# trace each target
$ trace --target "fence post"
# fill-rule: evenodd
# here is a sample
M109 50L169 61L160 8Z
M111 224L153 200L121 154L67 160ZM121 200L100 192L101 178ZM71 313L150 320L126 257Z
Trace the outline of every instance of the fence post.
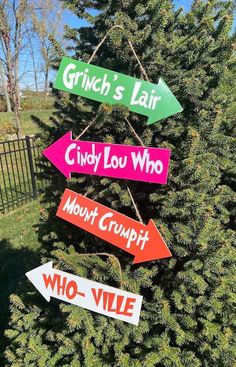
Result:
M35 177L34 170L33 158L32 153L30 141L30 137L28 136L25 137L26 141L26 144L28 156L30 172L32 185L33 191L33 197L36 198L37 196L37 189Z

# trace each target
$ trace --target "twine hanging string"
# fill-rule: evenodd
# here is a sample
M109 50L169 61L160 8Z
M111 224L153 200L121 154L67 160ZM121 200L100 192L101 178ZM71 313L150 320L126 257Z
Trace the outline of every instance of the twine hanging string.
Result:
M133 205L135 209L135 211L140 223L144 224L141 216L137 206L134 200L133 196L129 187L127 183L127 190L131 199Z
M114 25L114 26L110 28L101 41L96 47L93 53L89 59L87 63L90 64L96 55L98 51L108 37L110 32L115 29L120 29L124 32L126 31L125 30L123 26L119 25ZM146 80L146 81L150 82L150 81L147 75L146 71L143 66L134 48L132 43L126 35L127 41L131 50L132 51L135 58L139 65L142 74ZM132 133L142 146L144 146L144 145L141 139L138 135L130 122L126 117L125 119ZM88 125L75 139L75 140L79 140L95 122L96 120L96 116Z
M123 31L125 34L125 30L123 26L119 25L113 25L107 32L103 38L100 42L96 47L92 54L87 63L89 64L92 62L98 51L108 37L111 31L115 29L119 29ZM150 81L147 74L145 69L142 64L134 48L132 43L129 39L127 35L126 34L128 44L136 60L137 61L141 71L141 73L146 80L146 81L150 82ZM135 130L128 118L124 118L127 123L131 132L134 136L141 146L145 146L145 145ZM143 225L143 221L139 211L129 187L127 183L127 190L130 197L136 213L137 217ZM88 130L95 122L96 120L96 116L81 133L77 136L75 140L79 140ZM119 264L120 269L122 268L121 267L118 259L116 258ZM86 191L86 197L88 193Z
M88 64L90 64L98 51L102 45L106 40L110 32L114 29L118 28L125 32L125 30L123 26L119 25L114 25L114 26L110 28L101 41L97 46L94 51L92 55L88 61ZM127 40L130 47L140 67L141 71L141 72L145 78L148 82L150 81L144 68L131 42L127 36Z
M106 253L100 252L102 253L85 253L87 254L79 253L75 253L74 256L79 257L83 257L100 256L106 256L114 259L116 262L118 266L119 271L120 285L121 289L123 286L123 281L122 270L121 265L117 257L112 254ZM59 263L54 266L55 269L59 269L60 268ZM62 256L59 256L59 259L64 260Z
M106 256L114 259L116 262L118 266L119 271L120 283L121 289L123 286L123 281L121 265L117 257L112 254L107 253L103 252L105 253L100 252L102 253L90 253L86 254L76 253L75 256L79 257L83 257L100 256Z
M92 54L87 63L89 64L92 62L98 51L108 37L111 31L115 29L119 29L125 32L125 30L123 26L119 25L115 25L109 29L103 38L100 42L96 47ZM142 74L146 80L146 81L150 82L150 81L144 68L135 50L132 43L127 36L127 40L130 48L140 68ZM128 118L124 118L127 123L131 132L135 138L141 146L145 146L145 145L135 130ZM130 197L136 213L137 217L142 224L144 222L143 221L133 197L133 196L127 183L127 190ZM76 138L75 140L79 140L88 130L95 122L96 120L96 116L87 126ZM88 192L86 192L85 196L87 196ZM117 258L118 262L120 261Z
M144 147L145 146L143 142L135 130L130 122L126 117L125 119L126 121L130 129L130 130L133 134L136 139L140 144L140 145Z
M86 132L94 123L96 120L96 116L87 126L80 134L81 135L78 135L75 139L75 140L79 140Z

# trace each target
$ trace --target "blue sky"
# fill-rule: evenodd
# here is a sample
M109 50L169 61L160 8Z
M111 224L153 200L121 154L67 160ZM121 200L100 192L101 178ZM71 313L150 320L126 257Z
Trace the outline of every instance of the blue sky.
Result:
M188 11L190 9L192 2L191 0L175 0L174 2L176 7L179 8L181 6L183 7L185 11Z

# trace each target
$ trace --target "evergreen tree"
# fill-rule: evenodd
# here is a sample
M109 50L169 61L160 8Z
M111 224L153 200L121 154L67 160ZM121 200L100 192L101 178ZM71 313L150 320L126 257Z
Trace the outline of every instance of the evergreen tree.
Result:
M7 366L18 367L44 366L77 367L155 367L231 367L235 366L234 308L235 304L235 263L233 210L235 170L234 164L235 142L233 123L232 69L235 62L233 51L234 36L230 35L234 5L233 1L195 0L189 13L175 10L171 0L72 0L63 2L77 15L90 21L93 26L67 30L67 38L74 41L73 57L88 61L95 47L112 26L121 25L125 30L115 28L98 51L91 63L135 77L143 77L137 62L127 43L127 38L131 41L151 81L157 83L161 75L184 107L184 112L147 127L145 117L129 113L126 108L101 104L75 96L57 92L56 111L52 117L50 127L34 118L43 131L41 140L46 147L70 130L77 136L93 121L81 139L93 141L141 145L125 119L128 118L139 137L146 146L170 148L172 152L168 184L165 186L75 174L69 181L42 158L40 163L42 174L49 182L42 199L43 211L38 233L43 245L43 262L51 260L62 270L143 295L144 299L139 326L134 326L52 299L49 304L29 284L20 295L12 295L12 316L10 326L6 333L11 344L6 351ZM138 219L126 186L128 185L144 223L152 217L173 254L172 258L133 266L129 255L55 216L63 190L67 187L131 217ZM87 254L101 252L111 254L116 257L93 255ZM91 16L87 8L99 10L96 16ZM123 271L120 275L119 262Z

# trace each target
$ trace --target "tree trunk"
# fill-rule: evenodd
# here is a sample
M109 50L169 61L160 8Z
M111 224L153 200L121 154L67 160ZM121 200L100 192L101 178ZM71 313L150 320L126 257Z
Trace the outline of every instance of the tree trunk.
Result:
M18 76L18 68L19 70L18 60L16 60L15 65L15 81L14 100L14 107L15 121L17 132L18 139L22 137L22 131L20 117L20 94Z
M45 103L47 103L47 99L48 87L48 83L49 69L47 65L46 64L45 75L45 84L44 93Z
M17 135L19 138L22 137L22 132L20 119L20 115L19 108L20 108L19 101L19 90L17 96L16 89L16 83L14 80L14 76L12 70L13 69L12 60L10 56L7 63L8 78L10 94L11 103L13 108L15 120L15 127L17 131Z
M14 74L14 103L15 121L17 130L17 134L20 139L22 136L22 131L20 117L20 98L19 77L19 54L21 43L21 23L20 19L18 15L15 10L15 37L14 41L15 51Z
M7 112L12 112L10 100L7 88L6 80L2 64L2 62L0 59L0 75L2 82L5 98L7 108Z
M17 132L17 137L20 138L23 136L22 133L21 123L20 118L20 114L18 106L18 102L15 95L14 117L15 117L15 125Z

